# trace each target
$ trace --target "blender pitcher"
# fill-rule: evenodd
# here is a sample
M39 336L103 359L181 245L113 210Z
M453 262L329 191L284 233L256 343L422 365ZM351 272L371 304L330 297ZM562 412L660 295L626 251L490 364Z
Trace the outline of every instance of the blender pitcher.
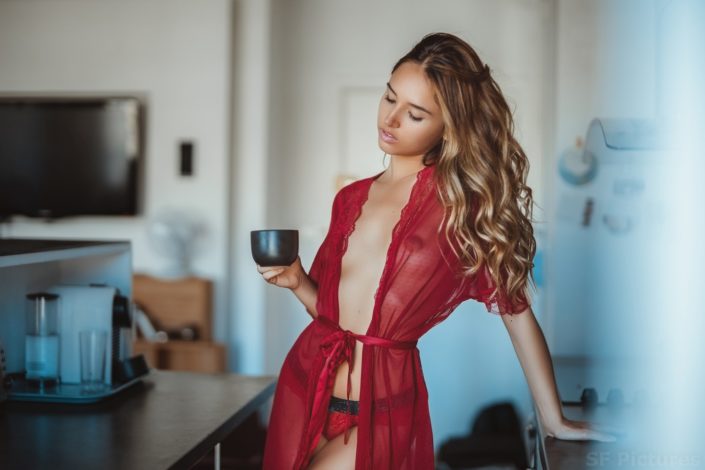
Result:
M56 384L59 380L59 346L58 323L58 295L50 293L29 293L27 297L25 353L26 379L29 383L41 386Z

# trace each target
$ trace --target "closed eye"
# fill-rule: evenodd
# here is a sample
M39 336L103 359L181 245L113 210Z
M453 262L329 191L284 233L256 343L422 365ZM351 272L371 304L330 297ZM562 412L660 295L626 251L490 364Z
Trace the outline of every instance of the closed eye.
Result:
M420 122L424 119L422 117L418 117L414 115L409 111L408 114L411 119L416 122ZM392 99L389 95L390 94L386 94L385 93L384 98L388 103L392 104L396 103L396 100Z

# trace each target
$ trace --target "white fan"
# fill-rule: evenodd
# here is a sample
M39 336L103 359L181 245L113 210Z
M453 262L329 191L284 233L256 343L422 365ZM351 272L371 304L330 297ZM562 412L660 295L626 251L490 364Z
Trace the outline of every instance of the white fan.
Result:
M196 213L185 209L167 208L159 211L148 223L148 233L150 242L156 252L168 258L169 263L163 275L176 278L189 276L193 274L192 262L196 255L202 251L207 234L207 225L204 219Z

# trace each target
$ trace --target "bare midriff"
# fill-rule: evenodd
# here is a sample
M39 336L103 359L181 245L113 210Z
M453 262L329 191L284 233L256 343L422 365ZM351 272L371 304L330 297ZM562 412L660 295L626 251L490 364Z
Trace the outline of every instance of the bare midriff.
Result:
M374 296L380 281L384 267L393 229L399 219L401 211L408 200L415 179L413 175L395 183L383 183L377 180L371 185L368 197L349 237L346 250L342 260L339 288L339 325L344 330L349 330L357 334L365 335L372 319L374 304ZM359 400L362 354L363 344L356 340L351 379L350 400ZM348 364L344 362L337 370L333 391L334 396L342 398L347 397Z

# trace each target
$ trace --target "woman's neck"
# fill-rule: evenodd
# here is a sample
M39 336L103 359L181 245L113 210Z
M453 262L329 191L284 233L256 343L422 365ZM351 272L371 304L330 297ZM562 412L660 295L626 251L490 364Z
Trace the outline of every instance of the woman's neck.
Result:
M416 157L396 156L391 155L390 164L382 176L386 181L394 183L395 182L401 180L417 173L424 167L423 162L423 156Z

